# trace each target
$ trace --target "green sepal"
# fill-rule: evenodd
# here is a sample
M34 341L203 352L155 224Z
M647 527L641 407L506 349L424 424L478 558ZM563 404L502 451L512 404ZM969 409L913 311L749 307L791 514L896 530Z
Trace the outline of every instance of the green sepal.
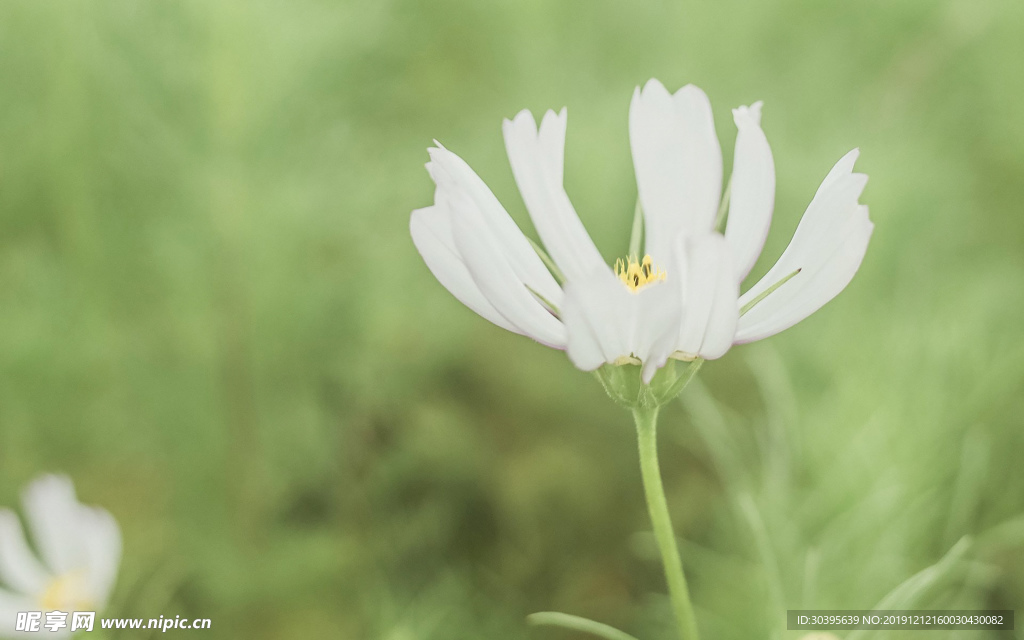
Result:
M630 410L656 408L674 399L698 371L704 359L698 359L684 364L671 358L656 374L649 384L643 383L641 376L642 366L634 364L625 364L621 365L605 364L594 372L611 399L621 406Z

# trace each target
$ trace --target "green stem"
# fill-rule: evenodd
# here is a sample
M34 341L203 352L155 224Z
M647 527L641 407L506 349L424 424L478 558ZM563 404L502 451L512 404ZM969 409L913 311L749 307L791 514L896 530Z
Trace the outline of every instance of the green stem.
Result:
M672 605L678 625L681 640L698 640L698 634L694 614L670 517L658 463L656 430L658 407L642 407L633 410L637 430L641 471L648 509L662 560Z

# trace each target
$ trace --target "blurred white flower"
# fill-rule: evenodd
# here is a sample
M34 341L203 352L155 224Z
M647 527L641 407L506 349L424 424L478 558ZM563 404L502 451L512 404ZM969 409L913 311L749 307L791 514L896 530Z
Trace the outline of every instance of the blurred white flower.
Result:
M722 156L707 95L691 84L671 95L656 79L634 93L629 115L630 140L644 224L645 254L628 256L609 267L586 232L562 185L566 111L546 113L538 129L532 113L524 110L502 127L513 174L533 223L553 264L547 265L484 183L462 159L439 144L429 150L428 171L436 185L434 205L412 212L410 227L413 241L432 273L456 298L494 324L566 352L577 367L590 371L606 363L642 362L645 383L671 356L683 360L721 357L732 344L758 340L786 329L817 310L846 287L861 264L873 228L866 206L857 203L868 177L852 171L857 149L844 156L827 175L807 209L787 249L772 269L741 297L739 287L762 251L774 207L775 173L771 150L760 126L761 102L732 111L738 129L725 232L716 231L723 183Z
M121 534L116 522L108 511L78 503L71 480L64 476L46 475L35 480L27 486L22 495L23 508L34 546L39 551L41 562L30 549L17 515L9 509L0 509L0 583L5 588L0 588L0 637L13 636L18 612L59 610L65 612L102 610L106 604L116 578L121 556ZM68 633L67 626L55 635Z

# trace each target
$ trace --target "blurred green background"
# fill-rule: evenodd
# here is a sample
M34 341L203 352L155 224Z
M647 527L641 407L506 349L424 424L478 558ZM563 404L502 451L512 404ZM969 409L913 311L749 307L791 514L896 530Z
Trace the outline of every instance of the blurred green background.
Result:
M734 134L729 108L761 99L779 178L775 221L757 278L783 249L815 188L836 158L858 145L876 230L865 263L849 289L813 317L773 339L733 349L662 415L662 468L704 636L709 639L785 637L785 608L870 608L882 600L910 608L1024 608L1024 322L1024 5L1017 0L685 2L399 0L189 1L7 0L0 5L0 504L15 505L21 486L43 470L69 473L85 502L108 507L124 528L125 556L111 615L208 617L210 638L560 639L572 634L524 626L524 614L549 608L596 618L650 640L672 637L661 569L652 553L630 419L562 355L494 327L460 305L430 276L407 235L409 212L433 201L424 150L435 137L474 166L528 233L533 234L504 156L499 123L522 109L569 108L566 188L606 259L625 253L635 194L625 119L633 87L657 76L672 89L693 81L710 95L728 167ZM954 637L956 632L915 632L913 638Z

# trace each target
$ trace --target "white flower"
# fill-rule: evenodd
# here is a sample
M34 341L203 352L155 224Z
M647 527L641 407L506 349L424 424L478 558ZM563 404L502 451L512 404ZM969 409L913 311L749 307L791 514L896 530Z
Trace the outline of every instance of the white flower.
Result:
M71 480L63 476L47 475L34 480L23 492L22 501L27 523L42 562L30 550L17 515L9 509L0 509L0 583L6 588L0 588L0 636L8 637L14 632L18 612L59 610L65 612L102 610L106 604L117 574L121 555L121 535L117 523L106 510L81 504L77 501ZM60 631L66 635L71 624Z
M590 371L606 363L642 362L645 383L670 358L720 358L733 344L758 340L789 328L828 302L848 284L861 264L873 228L866 206L857 203L868 177L851 171L858 151L847 153L829 172L809 205L789 245L774 267L741 297L739 287L762 251L774 207L775 175L772 153L760 126L761 102L732 111L737 133L727 221L722 234L716 230L723 181L722 156L707 96L692 84L671 95L656 79L634 93L629 115L629 133L644 224L645 256L631 255L609 267L587 234L562 185L566 111L546 113L539 128L529 110L502 125L511 168L533 223L553 263L550 270L489 189L462 159L440 145L431 149L427 168L436 185L434 206L413 211L410 226L413 241L432 273L460 301L494 324L566 352L577 367Z

